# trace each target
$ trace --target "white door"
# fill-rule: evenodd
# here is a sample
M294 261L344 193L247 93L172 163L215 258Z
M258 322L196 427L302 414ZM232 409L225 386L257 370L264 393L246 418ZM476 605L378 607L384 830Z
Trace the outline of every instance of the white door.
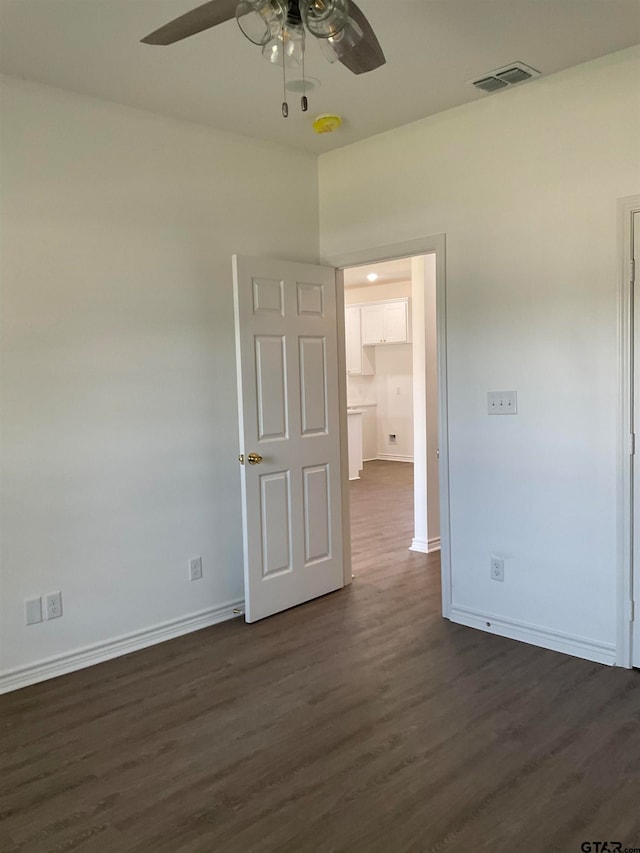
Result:
M252 622L343 587L341 479L338 386L338 357L335 270L331 268L259 258L233 256L240 433L243 518L246 622Z
M640 505L640 455L637 448L636 454L633 458L633 580L632 585L634 600L634 622L632 628L632 666L640 668ZM634 314L634 388L633 396L634 402L633 423L633 429L636 434L636 441L640 438L640 303L639 281L640 261L640 212L634 212L633 217L632 242L632 256L635 261Z

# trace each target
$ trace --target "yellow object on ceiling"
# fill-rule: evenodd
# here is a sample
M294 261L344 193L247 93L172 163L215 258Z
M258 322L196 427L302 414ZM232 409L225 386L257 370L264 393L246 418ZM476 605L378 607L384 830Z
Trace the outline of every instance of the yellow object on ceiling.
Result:
M317 117L313 123L313 129L317 134L332 133L340 127L342 123L342 119L340 116L332 114L326 114Z

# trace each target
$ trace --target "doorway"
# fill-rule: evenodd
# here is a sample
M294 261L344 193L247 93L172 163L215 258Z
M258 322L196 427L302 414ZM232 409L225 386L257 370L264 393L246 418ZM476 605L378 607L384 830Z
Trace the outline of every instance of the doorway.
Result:
M347 419L352 557L352 577L371 576L380 568L382 551L396 560L409 541L414 541L414 395L413 352L415 340L412 313L412 258L404 258L384 262L346 268L343 272L345 311L345 342L347 393ZM377 541L380 529L385 531L385 540Z
M255 621L351 584L351 553L348 492L347 403L344 308L344 271L347 267L420 255L434 255L437 328L438 420L442 614L450 618L451 606L447 417L446 326L443 235L339 258L331 268L270 259L234 256L234 292L240 428L240 452L246 621ZM394 309L382 320L382 343L392 343L398 317ZM427 430L414 432L414 448L423 442L426 459ZM408 309L405 305L405 324L408 328Z
M347 309L357 303L369 316L368 303L389 303L406 297L411 349L410 429L401 434L381 417L376 425L376 466L386 461L413 465L414 519L412 534L406 544L407 549L424 552L441 550L442 614L449 617L451 602L451 575L449 541L449 488L448 469L445 269L445 235L436 236L328 259L329 263L338 268L339 312L341 297ZM380 271L393 268L394 262L402 262L411 273L409 296L378 290L376 294L390 299L362 298L364 291L357 294L355 303L349 287L353 268L365 268L367 274L381 276ZM376 380L364 378L376 374L367 352L357 381L347 373L347 357L352 357L352 341L345 340L345 361L340 376L344 442L347 443L348 407L355 408L362 401L373 402L371 392ZM370 347L383 353L382 362L393 361L391 348L396 342L386 339L384 319L377 305L377 319L367 316L363 350ZM387 380L383 409L388 410L388 397L402 397L406 381L398 383L393 377ZM351 581L350 544L348 534L345 538L345 584ZM354 333L354 327L347 322L345 339ZM345 533L349 532L348 505L345 509ZM363 440L363 460L372 444ZM412 431L413 436L410 448L406 453L406 439ZM348 494L349 484L345 477L343 493ZM399 447L404 448L405 453L392 453ZM395 328L391 317L386 328ZM392 283L383 281L378 287ZM367 462L362 461L365 474ZM376 329L379 341L375 343Z

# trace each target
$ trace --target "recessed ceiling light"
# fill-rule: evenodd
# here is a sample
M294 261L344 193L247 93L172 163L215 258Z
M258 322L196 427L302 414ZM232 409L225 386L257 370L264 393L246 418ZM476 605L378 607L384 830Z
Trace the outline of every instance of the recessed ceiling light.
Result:
M367 278L369 282L374 282L378 279L379 275L375 273L371 273L367 275Z

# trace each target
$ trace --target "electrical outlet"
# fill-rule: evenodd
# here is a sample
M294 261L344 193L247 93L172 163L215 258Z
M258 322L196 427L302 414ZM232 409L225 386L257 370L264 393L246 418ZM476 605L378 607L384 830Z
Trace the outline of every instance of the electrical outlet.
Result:
M397 438L396 434L389 434L388 441L389 439L389 444L396 444L397 442Z
M202 579L203 575L202 562L202 557L197 557L189 560L189 577L190 581L194 581Z
M61 617L62 615L62 597L61 592L55 592L46 596L46 618L49 620Z
M25 624L30 625L40 623L43 621L42 603L42 599L40 597L30 600L25 600Z
M491 570L490 575L492 580L503 582L505 578L504 573L504 560L500 558L496 557L491 557Z

